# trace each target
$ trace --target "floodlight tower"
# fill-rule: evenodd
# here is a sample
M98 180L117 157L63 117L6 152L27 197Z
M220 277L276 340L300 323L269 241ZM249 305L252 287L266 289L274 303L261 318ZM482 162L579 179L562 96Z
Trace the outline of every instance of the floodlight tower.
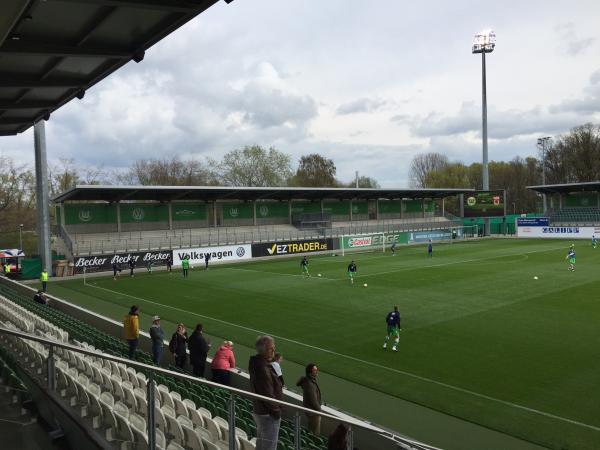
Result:
M494 30L488 29L475 34L472 47L472 54L482 54L482 179L483 183L482 190L489 191L488 153L487 124L487 104L486 71L486 61L485 57L486 53L490 53L495 49L496 37ZM485 235L489 235L489 219L485 219Z
M545 168L546 164L545 159L546 154L547 146L549 142L552 138L549 136L545 136L547 137L538 138L537 143L542 152L542 184L545 185L546 181L545 172ZM543 212L545 216L547 212L547 198L545 193L543 193Z

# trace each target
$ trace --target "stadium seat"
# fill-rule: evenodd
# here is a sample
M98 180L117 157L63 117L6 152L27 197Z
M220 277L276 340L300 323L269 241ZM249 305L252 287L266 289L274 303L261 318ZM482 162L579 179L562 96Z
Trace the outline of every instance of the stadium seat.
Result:
M191 420L186 417L182 416L178 416L177 419L183 431L184 437L184 446L192 450L203 450L203 446L201 440L201 435L195 429L194 425Z

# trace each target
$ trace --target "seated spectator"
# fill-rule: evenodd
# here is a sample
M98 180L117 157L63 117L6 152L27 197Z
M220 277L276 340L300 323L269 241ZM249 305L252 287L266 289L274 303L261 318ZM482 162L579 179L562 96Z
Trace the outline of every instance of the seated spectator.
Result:
M214 382L229 386L230 384L230 370L235 369L235 357L232 348L234 344L230 341L224 341L215 354L211 363L212 379Z
M48 300L45 296L43 292L40 290L39 289L35 295L34 294L33 300L37 303L44 305L46 305L48 304Z

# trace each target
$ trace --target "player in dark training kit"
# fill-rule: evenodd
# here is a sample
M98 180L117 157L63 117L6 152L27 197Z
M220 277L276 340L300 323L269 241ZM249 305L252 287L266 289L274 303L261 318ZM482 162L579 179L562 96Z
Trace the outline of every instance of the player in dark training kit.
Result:
M433 255L433 250L432 241L430 238L428 245L428 257L430 257L430 259Z
M352 260L347 269L348 270L348 274L351 284L355 283L354 282L354 278L357 272L357 267L354 261Z
M393 351L397 351L397 346L399 342L399 332L401 331L400 320L401 320L399 311L398 306L394 306L394 310L386 315L387 333L383 346L383 349L386 349L390 336L394 336L394 344L392 348Z
M309 276L310 278L309 269L308 270L309 263L307 257L308 256L304 256L300 263L302 270L303 275L308 278Z

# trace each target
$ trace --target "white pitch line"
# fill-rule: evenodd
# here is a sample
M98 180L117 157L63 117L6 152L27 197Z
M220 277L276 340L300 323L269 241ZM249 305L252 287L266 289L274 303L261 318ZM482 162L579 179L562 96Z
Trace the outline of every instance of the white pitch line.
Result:
M375 363L308 344L298 341L230 322L167 305L98 286L90 283L86 285L100 289L119 295L125 296L161 307L204 318L249 331L260 334L268 334L278 339L340 357L374 367L397 373L409 377L473 396L529 412L549 418L568 423L596 431L600 431L599 427L556 415L508 401L499 399L463 388L408 372L392 368Z
M294 274L275 272L252 269L233 267L226 267L223 269L242 271L253 272L258 273L271 274L285 276L298 277L316 279L334 281L339 280L336 279L311 275L310 277L306 277L301 274Z

